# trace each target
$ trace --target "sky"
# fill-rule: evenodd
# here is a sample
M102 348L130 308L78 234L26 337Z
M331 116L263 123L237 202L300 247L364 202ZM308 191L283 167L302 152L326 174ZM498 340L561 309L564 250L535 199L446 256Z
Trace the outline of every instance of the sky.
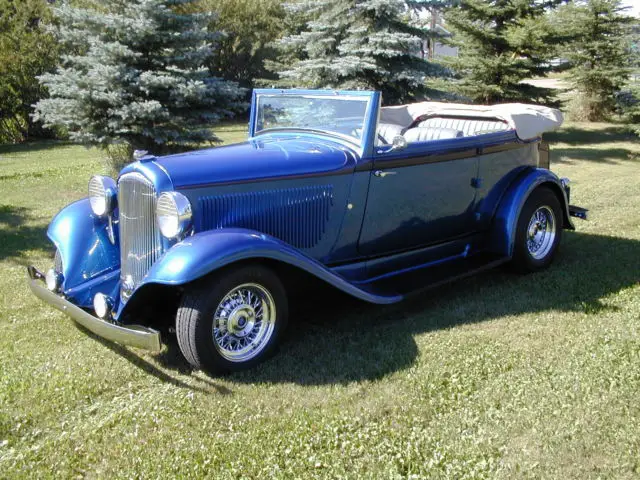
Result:
M632 15L637 17L640 16L640 0L623 0L623 5L631 7L627 12Z

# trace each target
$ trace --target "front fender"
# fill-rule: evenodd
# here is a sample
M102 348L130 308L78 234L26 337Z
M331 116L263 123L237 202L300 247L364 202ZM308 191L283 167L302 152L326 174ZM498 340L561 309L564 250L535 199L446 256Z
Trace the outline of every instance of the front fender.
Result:
M574 229L569 213L569 203L565 191L559 178L552 172L546 169L538 168L532 168L526 170L515 179L503 196L494 217L491 231L489 249L493 252L511 258L515 242L515 237L518 219L525 202L533 190L539 186L546 185L553 189L559 198L564 215L563 222L563 228Z
M177 244L165 253L152 267L139 287L150 284L181 285L191 282L227 265L236 262L249 259L269 259L285 263L303 270L328 283L348 294L369 302L381 304L395 303L403 298L399 296L382 296L355 286L330 270L324 265L289 245L271 236L247 229L232 228L212 230L200 233L190 237Z
M92 306L93 295L98 291L109 292L114 289L117 284L119 275L119 250L116 231L116 241L114 246L109 239L108 228L108 220L93 215L88 198L84 198L69 205L60 211L53 219L48 228L47 235L55 245L61 255L63 279L62 289L64 294L78 306Z

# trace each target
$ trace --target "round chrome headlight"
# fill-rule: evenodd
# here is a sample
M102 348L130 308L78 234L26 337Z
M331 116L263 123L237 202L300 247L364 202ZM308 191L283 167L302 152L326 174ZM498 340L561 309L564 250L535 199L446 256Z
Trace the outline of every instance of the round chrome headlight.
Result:
M158 225L163 236L169 239L177 238L184 234L191 227L192 213L191 204L185 196L177 192L163 192L158 199L156 209L156 213Z
M94 214L98 216L103 216L111 213L115 209L117 202L117 188L116 183L112 178L104 176L97 175L90 178L88 189L91 208Z

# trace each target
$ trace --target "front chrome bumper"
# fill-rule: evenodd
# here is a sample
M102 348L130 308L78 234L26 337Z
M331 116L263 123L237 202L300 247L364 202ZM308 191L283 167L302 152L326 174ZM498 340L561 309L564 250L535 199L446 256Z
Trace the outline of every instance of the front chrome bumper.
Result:
M60 296L48 290L43 284L43 275L35 267L29 266L28 273L30 278L29 285L33 293L40 299L66 314L83 327L104 339L126 345L157 352L161 350L161 342L160 333L150 328L136 325L123 326L110 323L92 315Z

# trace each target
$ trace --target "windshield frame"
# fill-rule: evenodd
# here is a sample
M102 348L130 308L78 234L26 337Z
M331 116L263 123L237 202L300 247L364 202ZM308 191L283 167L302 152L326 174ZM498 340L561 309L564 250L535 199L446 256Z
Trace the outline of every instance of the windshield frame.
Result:
M326 90L286 89L254 89L252 97L249 131L249 137L253 139L263 135L284 134L326 136L341 143L349 143L351 148L356 147L361 153L369 149L373 139L370 134L372 122L375 126L379 104L379 93L371 91L348 91ZM261 96L287 96L285 95L298 96L327 97L365 97L367 103L363 120L362 135L360 139L334 131L308 127L273 127L256 131L258 117L258 101Z

